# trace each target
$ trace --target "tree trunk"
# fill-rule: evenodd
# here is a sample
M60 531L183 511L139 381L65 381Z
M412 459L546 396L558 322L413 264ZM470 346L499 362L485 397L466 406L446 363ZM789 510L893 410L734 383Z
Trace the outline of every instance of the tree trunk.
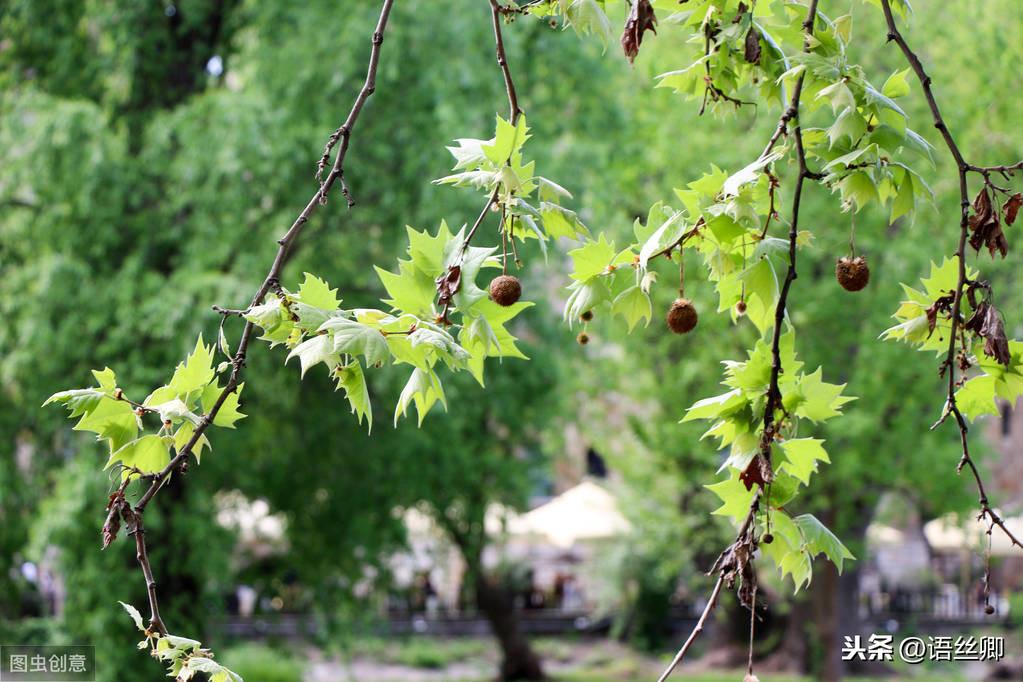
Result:
M543 680L544 676L540 659L532 649L528 640L522 632L518 615L515 609L513 593L505 586L497 583L476 572L475 589L477 606L489 622L491 629L501 648L502 658L500 669L500 677L501 681L520 680Z

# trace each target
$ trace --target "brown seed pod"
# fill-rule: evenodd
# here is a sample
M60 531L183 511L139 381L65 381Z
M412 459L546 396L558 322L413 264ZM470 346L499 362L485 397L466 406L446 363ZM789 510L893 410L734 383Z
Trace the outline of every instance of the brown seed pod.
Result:
M686 334L696 327L698 320L698 316L695 308L690 300L683 298L676 299L668 311L666 317L667 326L676 334Z
M773 542L774 538L772 534L770 533L765 533L760 541L764 544L770 544Z
M584 332L580 332L577 336L576 340L579 345L585 345L589 343L589 336Z
M747 303L743 300L741 300L736 303L735 308L737 315L741 316L745 314L747 309Z
M588 322L592 320L594 316L593 310L587 310L580 315L580 319L584 322Z
M860 291L868 284L870 275L869 267L865 258L860 255L854 258L844 257L838 259L836 266L836 278L841 286L848 291L853 292Z
M996 610L994 606L990 604L987 604L984 610L986 615L992 615L994 614Z
M507 307L512 305L520 299L521 295L521 284L517 277L509 275L500 275L492 280L489 287L489 294L491 299L499 305Z

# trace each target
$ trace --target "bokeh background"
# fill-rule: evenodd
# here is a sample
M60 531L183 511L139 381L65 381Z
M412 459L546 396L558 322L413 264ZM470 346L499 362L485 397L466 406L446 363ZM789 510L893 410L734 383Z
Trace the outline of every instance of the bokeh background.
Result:
M525 635L552 677L584 681L651 679L691 627L707 593L706 569L731 533L704 488L722 460L695 425L676 423L690 403L717 392L721 358L738 358L754 332L718 315L712 285L693 279L687 289L703 313L696 333L680 339L655 322L630 334L595 319L585 348L559 319L567 270L562 244L546 263L527 248L526 296L537 301L516 328L532 360L494 363L486 390L460 376L449 381L450 410L392 428L383 418L369 438L324 377L283 365L283 354L260 346L250 354L244 421L185 477L176 477L147 515L152 558L171 631L201 638L250 681L490 679L503 655L487 624L515 627L500 644L514 649ZM209 306L243 307L266 270L280 236L314 190L314 163L361 85L377 3L360 0L326 2L7 0L0 16L0 643L95 643L101 680L161 680L162 668L134 648L133 626L116 601L144 604L145 587L124 538L101 553L99 531L112 482L99 444L71 429L61 410L38 407L54 391L89 383L89 369L114 366L127 392L142 396L165 379L201 332L213 339L219 319ZM809 191L804 223L816 236L790 300L802 357L861 398L823 430L833 456L805 502L859 557L841 576L819 561L810 591L798 594L766 572L762 578L770 605L755 643L760 666L791 678L857 675L1020 679L1021 556L993 556L997 615L984 619L978 599L982 560L968 522L974 492L956 473L955 430L928 431L943 402L935 358L877 340L901 297L900 281L913 282L955 246L958 206L954 168L940 152L929 180L937 198L910 226L868 209L856 217L856 246L872 261L871 287L851 296L834 284L833 261L846 253L851 219L822 187ZM338 196L316 215L284 274L290 284L308 270L328 279L350 305L374 306L383 292L370 263L389 267L404 248L405 224L421 229L472 221L480 202L472 193L431 185L451 164L445 146L457 137L487 137L505 101L485 2L398 0L388 32L376 90L354 138L345 173L359 204L349 213ZM654 75L679 67L677 35L665 26L631 68L617 47L521 19L506 29L509 58L534 137L530 148L540 167L575 193L574 206L593 230L624 233L650 206L714 165L735 170L759 152L777 112L745 108L723 118L697 117L697 107L654 85ZM928 65L948 123L971 159L993 163L1022 158L1023 13L1015 0L920 1L907 32ZM844 635L1005 635L1007 663L850 667L838 655ZM980 426L981 461L1006 515L1023 512L1023 423L1010 405ZM727 598L682 679L741 679L744 661L748 616ZM874 6L838 0L826 12L854 14L857 58L875 81L903 65ZM1018 255L988 264L1010 332L1019 334ZM373 378L377 413L388 415L402 378L384 370ZM549 522L569 535L515 532L513 519L543 506ZM916 86L903 105L924 135L939 144ZM495 614L478 607L474 584L484 578L504 589ZM607 3L614 22L624 19L625 5Z

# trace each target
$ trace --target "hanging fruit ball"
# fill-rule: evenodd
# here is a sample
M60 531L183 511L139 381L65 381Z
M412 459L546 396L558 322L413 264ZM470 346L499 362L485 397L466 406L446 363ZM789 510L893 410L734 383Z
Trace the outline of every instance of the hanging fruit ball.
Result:
M868 284L870 275L869 268L865 259L861 255L853 258L845 257L838 259L836 266L836 277L841 286L848 291L853 292L860 291Z
M679 298L674 301L667 313L666 318L667 325L675 334L686 334L696 327L698 320L698 316L695 308L690 300L683 298Z
M736 303L735 308L736 313L738 316L742 316L746 313L747 307L745 300L741 300Z
M772 534L770 533L765 533L760 541L764 544L770 544L772 543L774 539Z
M500 275L492 280L489 287L489 297L497 304L505 307L510 306L517 302L521 296L521 284L517 277L509 275Z
M584 322L588 322L592 320L594 316L593 310L587 310L580 315L580 319Z
M994 614L996 610L994 606L990 604L987 604L984 610L986 615L992 615Z
M585 345L589 343L589 336L584 332L580 332L577 336L576 340L579 345Z

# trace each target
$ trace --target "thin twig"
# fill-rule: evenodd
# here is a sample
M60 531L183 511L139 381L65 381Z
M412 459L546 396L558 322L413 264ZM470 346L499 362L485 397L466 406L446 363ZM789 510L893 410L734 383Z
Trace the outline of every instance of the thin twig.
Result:
M664 682L683 659L693 643L702 632L704 628L707 617L714 609L716 605L724 580L723 576L719 576L714 586L707 604L704 609L696 625L683 645L665 670L658 679L657 682Z

